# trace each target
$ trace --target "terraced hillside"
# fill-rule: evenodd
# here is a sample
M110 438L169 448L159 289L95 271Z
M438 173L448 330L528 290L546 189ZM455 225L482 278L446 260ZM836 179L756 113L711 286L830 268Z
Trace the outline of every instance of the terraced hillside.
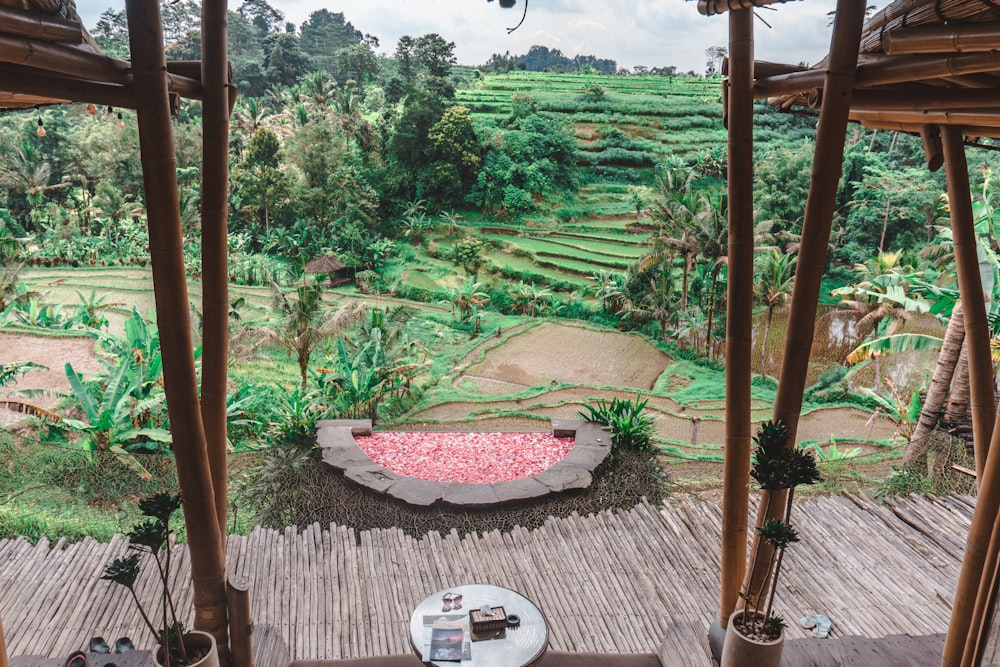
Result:
M521 324L498 337L485 338L456 363L454 369L409 412L394 422L393 429L406 430L538 431L547 429L550 418L575 418L584 405L597 399L634 398L637 394L649 399L648 408L656 418L656 440L668 457L674 460L721 461L724 438L724 384L722 372L670 358L641 337L579 324L538 321ZM892 421L854 408L825 408L806 412L799 425L799 442L804 446L852 443L869 452L889 448L899 427ZM755 388L752 419L757 422L771 417L773 393Z

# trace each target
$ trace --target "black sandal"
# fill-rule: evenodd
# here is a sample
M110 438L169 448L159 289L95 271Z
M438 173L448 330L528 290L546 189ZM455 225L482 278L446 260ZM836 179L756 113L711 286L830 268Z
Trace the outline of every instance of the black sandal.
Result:
M109 654L111 653L111 649L104 637L96 636L89 641L89 649L91 653Z
M64 663L64 667L86 667L87 663L86 656L82 651L77 651L67 657Z
M129 637L125 636L116 640L114 648L115 653L123 653L132 651L136 648Z

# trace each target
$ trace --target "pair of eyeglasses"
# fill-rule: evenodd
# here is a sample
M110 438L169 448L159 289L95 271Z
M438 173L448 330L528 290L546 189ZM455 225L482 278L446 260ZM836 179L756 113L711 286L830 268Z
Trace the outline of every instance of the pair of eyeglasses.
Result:
M442 611L445 612L453 610L458 610L462 608L462 604L463 594L456 594L449 592L444 594L442 598L443 604Z

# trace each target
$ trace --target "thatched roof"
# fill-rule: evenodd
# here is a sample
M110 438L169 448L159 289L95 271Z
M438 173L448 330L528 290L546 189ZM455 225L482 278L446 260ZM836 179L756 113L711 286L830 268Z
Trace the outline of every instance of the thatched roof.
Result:
M997 5L987 0L897 0L868 19L863 29L850 118L868 127L920 133L922 128L932 125L959 125L969 137L1000 137L1000 54L996 50L1000 40L1000 12ZM786 109L797 105L817 107L822 99L826 63L825 59L811 68L760 62L755 67L754 96ZM719 13L743 0L702 0L699 7L704 14Z
M0 109L28 108L42 105L71 102L84 102L117 107L135 108L131 63L105 55L82 25L72 0L0 0ZM175 61L168 63L168 82L176 110L178 97L203 99L200 62Z
M315 258L306 265L304 270L308 273L325 274L331 274L346 268L346 265L333 255L327 255Z

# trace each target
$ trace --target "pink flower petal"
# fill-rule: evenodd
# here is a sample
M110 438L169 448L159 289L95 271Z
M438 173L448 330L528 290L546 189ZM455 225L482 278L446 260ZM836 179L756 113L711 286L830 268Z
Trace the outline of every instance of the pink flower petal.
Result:
M573 438L555 438L547 434L531 433L458 433L436 432L380 432L354 438L358 445L377 463L401 475L434 481L468 483L488 483L525 478L542 472L564 458L573 447Z

